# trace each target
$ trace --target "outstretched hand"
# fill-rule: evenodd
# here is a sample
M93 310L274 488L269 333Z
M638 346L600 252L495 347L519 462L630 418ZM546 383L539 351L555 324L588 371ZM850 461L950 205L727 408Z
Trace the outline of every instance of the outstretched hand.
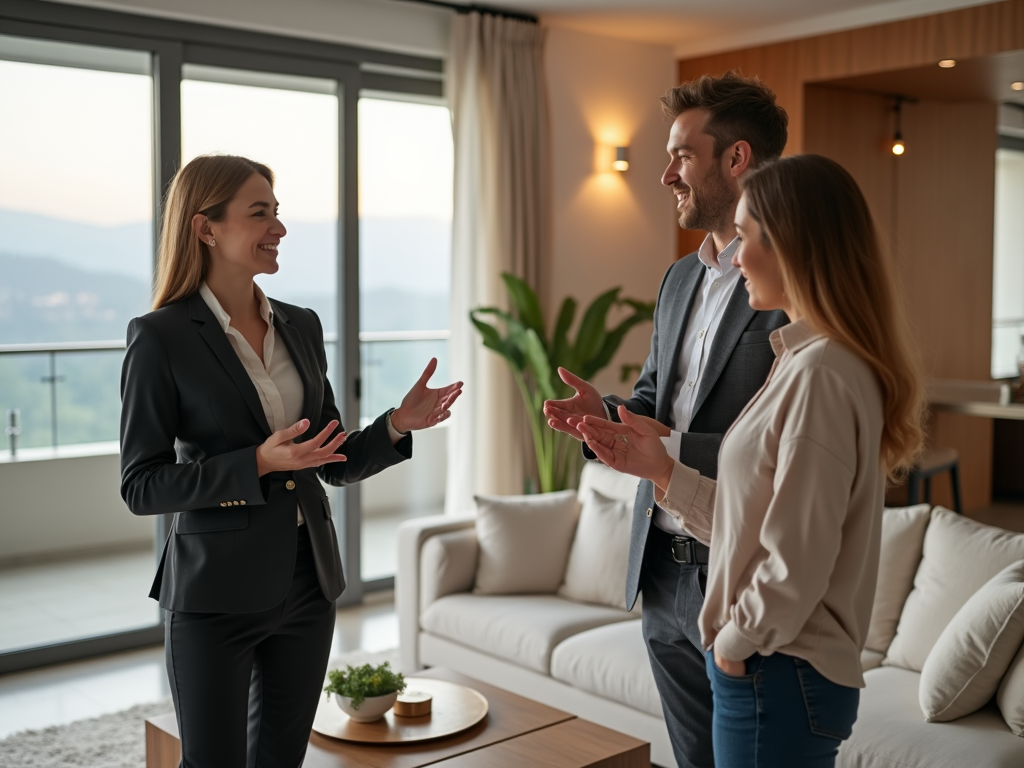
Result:
M391 415L391 422L395 429L402 433L434 426L450 417L450 408L462 393L463 382L459 381L438 389L428 388L427 383L437 369L437 359L432 357L421 376L405 396L401 404Z
M623 406L619 406L618 413L622 423L615 423L602 418L588 416L576 426L591 449L604 464L618 471L650 480L663 490L667 488L674 466L674 461L669 455L654 425L642 417L631 413Z
M341 432L331 437L340 424L337 420L330 421L321 432L307 441L296 444L295 440L310 428L310 420L303 419L289 427L272 433L256 450L257 471L259 476L275 471L294 471L347 460L345 455L336 453L337 449L343 444L347 436L345 432Z
M604 419L605 413L603 400L597 389L584 380L576 376L565 368L559 367L558 373L562 381L574 389L575 393L571 398L545 401L543 411L548 420L549 426L558 431L564 432L581 441L585 439L578 429L576 425L588 416Z

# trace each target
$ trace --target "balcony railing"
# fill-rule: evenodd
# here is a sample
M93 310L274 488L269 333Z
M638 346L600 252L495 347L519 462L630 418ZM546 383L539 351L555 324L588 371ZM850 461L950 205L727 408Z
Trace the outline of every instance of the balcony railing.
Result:
M45 410L49 411L49 447L60 445L60 410L59 385L79 386L80 401L67 406L77 411L88 410L90 397L103 403L104 422L110 421L109 415L119 407L118 385L121 357L94 365L87 371L80 370L78 378L57 364L59 356L124 352L125 340L14 344L0 344L0 406L7 408L5 427L8 448L13 455L24 442L21 437L30 428L30 447L47 447L39 427ZM397 405L396 392L400 395L416 377L429 356L444 357L450 330L426 330L422 331L365 331L360 333L362 394L361 407L363 422L382 409L377 401ZM64 442L87 442L116 439L116 424L104 423L91 439L80 439L83 433ZM43 356L46 364L43 369L31 370L31 366L17 370L2 364L13 359L23 359ZM48 408L24 386L33 380L48 386ZM338 335L324 334L333 367ZM428 348L422 354L411 356L402 344ZM17 402L20 397L35 401L28 405L30 425L23 416L26 404ZM110 388L100 392L93 387L98 382L109 382Z

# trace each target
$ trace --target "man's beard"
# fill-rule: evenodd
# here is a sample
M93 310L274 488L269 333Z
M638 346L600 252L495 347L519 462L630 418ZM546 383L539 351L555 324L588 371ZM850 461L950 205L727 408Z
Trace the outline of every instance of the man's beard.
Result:
M688 186L689 199L688 204L679 213L679 223L682 228L689 230L715 231L721 228L730 214L735 201L734 193L722 177L720 168L716 165L709 170L699 187Z

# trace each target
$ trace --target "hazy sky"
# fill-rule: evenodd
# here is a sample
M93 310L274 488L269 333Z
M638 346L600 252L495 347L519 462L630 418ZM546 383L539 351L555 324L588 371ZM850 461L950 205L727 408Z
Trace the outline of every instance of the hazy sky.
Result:
M104 226L149 220L151 213L151 82L148 76L0 61L0 207ZM183 162L205 151L241 154L271 165L277 178L276 191L283 221L325 221L337 216L337 98L324 94L187 80L182 83ZM448 111L445 107L370 99L360 100L360 211L367 216L450 218L452 205L452 144Z

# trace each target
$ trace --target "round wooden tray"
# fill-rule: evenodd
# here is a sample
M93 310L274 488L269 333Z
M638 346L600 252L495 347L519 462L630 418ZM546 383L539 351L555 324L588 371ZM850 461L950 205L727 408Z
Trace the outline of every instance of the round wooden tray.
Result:
M399 717L389 710L383 719L372 723L361 723L353 721L341 710L333 699L328 700L326 693L322 694L312 728L321 735L348 741L367 743L409 743L449 736L469 728L481 721L488 713L488 702L483 695L467 687L441 680L426 678L407 677L407 691L425 691L433 696L432 713L419 717Z

